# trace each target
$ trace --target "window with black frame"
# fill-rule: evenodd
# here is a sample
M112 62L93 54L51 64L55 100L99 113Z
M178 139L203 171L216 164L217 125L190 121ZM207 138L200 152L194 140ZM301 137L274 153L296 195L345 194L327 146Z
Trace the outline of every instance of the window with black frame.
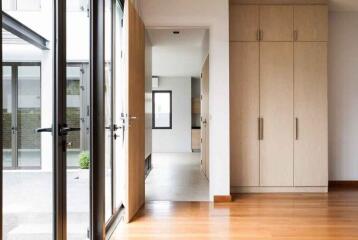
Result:
M152 112L153 116L152 127L154 129L172 129L172 91L153 91L153 108Z

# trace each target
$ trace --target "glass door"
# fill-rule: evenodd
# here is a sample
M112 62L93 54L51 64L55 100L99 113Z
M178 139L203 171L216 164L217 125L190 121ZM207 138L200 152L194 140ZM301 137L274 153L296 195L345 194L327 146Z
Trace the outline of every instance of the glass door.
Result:
M105 184L105 204L106 206L105 217L108 227L115 218L115 217L122 205L123 179L123 168L125 119L124 110L124 101L123 70L123 58L122 54L123 38L122 30L123 8L123 2L118 0L106 0L105 3L105 127L106 136L105 147L105 177L106 175Z
M90 173L91 169L90 146L90 60L90 17L89 13L90 9L90 4L89 0L66 0L66 56L67 60L66 71L66 88L64 101L65 117L66 126L71 130L66 135L66 211L67 220L66 240L86 239L90 237Z
M1 91L2 121L1 135L3 152L0 161L0 240L21 239L101 239L104 235L105 213L105 185L104 166L105 155L103 150L104 136L104 92L111 93L106 100L113 101L113 97L112 22L112 11L106 18L106 31L103 27L105 1L73 0L21 0L1 0L2 13L2 46L1 50L3 78ZM110 216L113 212L113 157L109 157L109 171ZM115 137L114 130L113 117L109 117L110 137ZM104 61L105 63L108 88L104 91ZM109 46L105 59L103 55L103 45ZM109 37L110 46L102 41ZM109 36L102 34L109 29ZM113 103L110 107L105 109L112 111ZM95 5L92 9L90 2Z
M118 211L122 207L123 201L123 197L124 181L123 177L124 165L124 157L125 151L124 147L125 117L124 110L125 98L124 75L123 43L123 24L122 26L123 18L123 2L119 1L115 1L115 11L114 32L115 36L114 41L114 49L115 47L114 56L115 64L114 79L114 101L115 105L114 110L114 116L115 124L118 129L114 136L114 147L115 157L113 162L115 171L114 178L114 211Z
M105 114L104 118L105 122L105 186L105 219L107 223L112 216L113 212L113 131L114 133L113 124L113 70L112 72L113 64L112 59L113 55L112 26L112 18L113 0L105 0L105 55L105 98L104 100L105 106L104 110Z
M2 179L2 204L1 208L2 216L2 240L21 239L53 239L55 232L54 224L55 208L54 202L55 198L54 179L56 175L54 169L54 148L52 130L54 106L54 48L53 36L54 32L54 1L28 1L2 0L2 62L3 77L2 100L2 127L1 131L2 137L3 158Z
M41 169L41 136L33 130L41 127L41 63L15 62L7 62L3 64L4 88L4 93L3 100L5 104L3 106L3 114L4 136L3 154L4 160L4 168L9 169Z

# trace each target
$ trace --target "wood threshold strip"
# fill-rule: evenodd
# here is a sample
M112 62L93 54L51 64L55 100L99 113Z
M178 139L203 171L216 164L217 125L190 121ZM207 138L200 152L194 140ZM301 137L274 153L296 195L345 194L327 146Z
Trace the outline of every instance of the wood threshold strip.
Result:
M231 202L232 200L232 199L231 195L215 195L214 198L214 203L218 203Z

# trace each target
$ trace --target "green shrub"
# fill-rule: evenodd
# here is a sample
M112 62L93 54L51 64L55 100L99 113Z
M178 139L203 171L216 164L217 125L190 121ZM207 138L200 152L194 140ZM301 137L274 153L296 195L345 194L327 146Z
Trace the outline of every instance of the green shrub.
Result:
M79 158L79 164L81 169L89 169L90 165L90 155L88 151L84 151L80 153Z

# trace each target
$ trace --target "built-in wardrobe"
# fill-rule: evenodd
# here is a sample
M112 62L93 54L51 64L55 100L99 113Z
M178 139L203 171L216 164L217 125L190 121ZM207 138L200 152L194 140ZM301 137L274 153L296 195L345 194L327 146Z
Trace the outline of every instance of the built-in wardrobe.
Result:
M259 4L230 4L230 115L231 167L231 192L327 192L328 180L328 136L327 103L327 53L328 31L328 8L325 4L289 5L269 4L265 0L265 5Z

